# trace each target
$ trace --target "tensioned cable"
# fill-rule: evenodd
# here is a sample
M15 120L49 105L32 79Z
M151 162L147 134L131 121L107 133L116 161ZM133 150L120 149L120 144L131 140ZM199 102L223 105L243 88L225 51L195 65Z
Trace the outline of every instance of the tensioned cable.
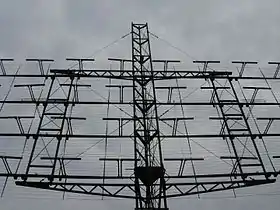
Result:
M193 60L197 60L187 52L178 47L174 45L168 41L151 32L149 32L152 36L160 40L168 45L182 53Z
M207 83L205 81L202 85L194 89L194 90L184 97L181 99L183 100L187 98L193 94L197 91L205 84ZM176 105L172 105L172 106L160 115L159 117L162 117L163 116L173 109Z
M174 45L168 41L151 32L149 32L152 36L160 40L168 45L173 48L185 55L189 58L193 60L191 61L197 60L194 56L190 55L191 54L187 52L179 47ZM208 66L207 68L211 70L215 71L214 69ZM199 66L198 64L198 67L200 70Z
M249 112L247 114L246 119L250 119L249 118L251 115L253 119L259 133L260 133L260 131L258 125L257 126L252 110L253 112L254 105L252 105L252 109L250 106L249 108ZM247 103L247 99L243 90L242 89L241 83L238 81L237 81L243 97ZM247 145L248 140L249 142L249 137L246 137L245 145ZM242 156L244 155L245 151L245 146L242 152ZM253 155L249 150L250 149L246 149L255 157L256 157L254 153ZM264 145L265 147L267 146L265 145ZM238 69L237 70L238 72Z
M86 148L86 149L75 156L77 158L82 156L83 155L98 144L103 141L104 141L105 138L102 138L100 139L92 145ZM111 133L110 131L109 135L117 131L119 128L114 129ZM70 160L66 162L65 165L65 166L72 162L74 160ZM122 125L125 126L125 124L129 123L127 122Z
M107 101L107 99L91 87L87 87L87 89L94 93L102 99L105 99L103 100ZM134 117L133 116L124 110L120 107L114 104L113 105L113 106L121 111L130 117ZM84 84L82 81L81 84Z
M228 162L222 159L220 159L220 156L219 156L212 151L208 149L201 144L196 141L197 140L191 139L192 142L200 147L206 151L211 154L218 159L218 160L223 162L227 164L228 165L232 166L233 165ZM162 122L171 128L172 128L172 124L171 126L169 123L162 121ZM180 131L176 131L180 134L184 134L184 133ZM162 138L162 140L160 141L162 141L166 138ZM161 134L163 134L162 132Z
M74 104L73 102L72 104L69 111L69 116L67 125L67 129L66 133L71 132L72 128L71 121L70 117L72 116L74 105ZM65 138L64 142L62 154L61 156L64 157L66 154L67 141ZM78 95L75 95L75 91L74 89L74 92L72 100L74 102L75 100L75 96L77 97L76 99L78 100ZM63 200L65 200L66 192L67 191L63 191L63 195L62 196ZM78 79L76 79L76 81L74 85L76 85L77 88L78 81ZM66 173L65 165L60 167L64 167L65 173ZM63 161L60 163L64 165L64 160L60 160ZM64 183L68 182L67 181L67 179L65 179ZM62 89L63 91L63 87L61 87ZM65 96L67 97L66 93ZM75 90L77 91L78 91L77 89ZM78 94L77 92L76 94ZM63 127L62 128L63 130Z
M266 78L262 70L261 69L260 67L259 69L261 73L264 78L265 81L267 85L270 89L275 101L276 101L279 107L280 107L280 104L272 88ZM273 167L273 169L276 171L275 167L274 169L274 164L273 164L271 159L270 156L268 156L271 163ZM265 144L264 146L267 153L267 155L269 155L268 149L267 148Z
M232 154L231 148L228 141L228 138L225 138L226 144L229 151L229 154ZM227 122L222 122L222 120L220 120L221 127L221 131L223 131L223 133L226 125L225 123ZM219 111L218 106L215 106L217 113L219 118L223 118L221 116L221 113ZM235 164L232 158L231 160L232 165L233 169L232 167L232 171L233 173L235 166ZM225 89L222 89L222 90L219 97L223 97L221 96L225 93L223 92L228 92L230 91L225 91ZM235 189L232 189L232 190L234 197L236 197L236 193ZM227 83L227 79L224 85L221 85L219 82L215 81L219 84L224 87L226 87ZM215 100L214 88L212 93L213 95L213 100ZM211 87L211 85L208 79L207 81L209 86ZM232 177L230 177L231 182L232 181ZM212 99L212 96L211 97Z
M271 92L273 96L279 107L280 107L280 104L276 96L272 90L272 89L264 74L262 70L261 69L260 67L259 69L267 85L271 90Z
M225 163L232 166L231 164L224 160L221 160L220 157L210 150L203 146L199 143L196 141L192 139L190 140L193 142L197 145L203 149L216 157L216 158ZM159 117L161 117L168 113L172 109L176 106L174 104L172 107L160 115ZM197 88L186 96L187 97L182 98L182 100L183 100L191 95L199 89L201 88L199 87ZM162 122L165 124L171 128L173 128L171 127L173 126L168 123L164 121ZM200 86L203 86L206 82L207 84L207 81L205 82ZM183 133L179 131L177 131L181 134L185 134ZM162 141L164 140L163 138Z
M99 140L94 144L88 147L83 151L75 156L77 158L81 157L83 155L91 149L97 145L101 142L104 141L105 138L102 138ZM70 160L68 161L63 165L66 166L72 162L74 160ZM117 127L116 129L109 133L109 135L113 133L119 129ZM45 180L47 178L43 178L41 181ZM56 169L56 173L58 170L59 169Z
M276 172L276 170L270 156L266 145L263 138L261 138L261 140L266 151L266 154L269 160L271 165L272 165L274 171ZM252 111L252 109L250 106L248 107L249 111L247 118L248 117L251 115L254 122L259 133L261 134L261 132L256 120ZM237 81L241 90L241 92L242 94L246 101L246 97L243 90L242 91L242 87L239 80Z
M198 184L197 180L196 173L193 160L192 157L192 150L190 140L189 136L188 138L187 136L187 140L190 153L190 157L193 173L196 185L197 184ZM179 88L178 80L176 77L176 83L178 90L179 97L181 110L183 117L184 119L185 117L185 113L182 103L182 99L181 92ZM183 120L186 135L190 134L188 132L188 131L185 119L184 122ZM198 193L198 198L200 198L200 194ZM173 67L174 71L175 73L175 67ZM197 193L199 190L197 187L197 189Z
M269 152L263 138L261 138L264 148L266 152L266 154L274 171L276 172L276 170L273 163L271 158L269 154ZM275 95L266 78L265 77L265 76L262 71L260 67L259 69L260 71L265 80L267 85L271 90L271 92L274 98L278 104L279 104L279 103ZM255 124L257 129L259 133L261 133L260 129L254 116L252 111L251 107L249 107L249 111ZM238 81L239 86L240 86L243 97L246 99L244 92L242 90L240 82Z
M1 106L0 108L0 112L2 111L5 104L5 102L7 99L10 93L16 79L16 75L19 73L21 66L20 64L19 67L18 67L14 76L10 84L7 94L5 96L3 101L4 101ZM1 192L1 197L3 197L6 186L7 184L8 178L7 176L4 182L4 185ZM17 166L16 172L17 171L19 167L20 162L19 160L19 164Z
M10 93L14 83L16 79L16 75L17 75L21 67L22 66L19 66L11 82L7 93L4 98L4 100L0 108L0 112L2 111L4 106L5 102L7 99ZM4 182L4 185L1 192L1 197L3 197L4 193L7 183L8 180L8 176L7 176Z
M104 147L105 151L104 154L103 171L103 184L105 184L106 167L107 150L108 148L108 120L106 121L105 130L105 135L106 133L105 141L105 145L104 143L105 149ZM111 77L109 80L108 98L108 103L106 113L106 118L110 117L109 116L110 103L111 89ZM102 194L103 194L104 193L104 189L102 187ZM104 196L102 195L102 199L103 199Z
M128 33L113 41L103 47L99 49L98 49L91 54L91 55L85 58L88 58L86 59L91 58L97 54L100 53L111 46L115 44L121 40L125 38L131 34L131 32ZM75 64L69 67L69 69L70 69L78 65L78 63Z

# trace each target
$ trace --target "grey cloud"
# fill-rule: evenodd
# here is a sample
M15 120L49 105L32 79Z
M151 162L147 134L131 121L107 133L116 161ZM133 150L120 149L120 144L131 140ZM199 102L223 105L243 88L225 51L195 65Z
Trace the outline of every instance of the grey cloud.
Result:
M226 66L232 60L240 59L261 61L264 66L268 60L280 60L279 46L280 42L280 15L279 11L280 5L279 0L237 0L233 1L227 0L207 0L176 1L164 0L160 1L102 0L97 1L86 0L82 1L72 0L51 0L47 1L29 0L24 1L0 0L0 56L21 59L28 57L44 57L62 60L66 57L86 57L90 55L96 50L106 45L110 42L129 32L131 21L142 22L148 22L151 31L187 52L196 59L210 59L221 60ZM76 209L80 208L119 209L132 209L134 203L130 201L93 201L73 200L61 201L26 199L13 199L12 195L0 201L0 208L4 210L13 209ZM199 200L190 199L180 200L175 199L170 201L171 209L218 209L247 209L267 209L271 210L278 209L279 201L277 196L257 197L259 196L224 200L219 199ZM187 64L191 63L192 58L186 57L157 39L153 38L155 48L153 49L154 57L175 58L185 59ZM114 56L129 55L130 51L125 52L121 45L117 45L102 54L101 58L118 54Z

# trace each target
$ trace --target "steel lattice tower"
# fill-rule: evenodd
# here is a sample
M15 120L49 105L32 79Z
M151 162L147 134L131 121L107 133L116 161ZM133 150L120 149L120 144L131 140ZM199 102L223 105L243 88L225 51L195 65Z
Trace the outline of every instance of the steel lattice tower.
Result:
M134 134L134 148L135 168L134 168L136 177L135 181L136 203L136 209L167 209L167 203L166 198L164 173L165 173L161 148L161 143L159 123L159 119L157 109L153 68L149 38L149 33L147 24L140 24L138 25L132 24L132 44L133 88ZM145 194L143 195L140 189L140 181L145 185ZM158 198L154 200L154 198L158 193ZM154 185L157 181L160 185Z

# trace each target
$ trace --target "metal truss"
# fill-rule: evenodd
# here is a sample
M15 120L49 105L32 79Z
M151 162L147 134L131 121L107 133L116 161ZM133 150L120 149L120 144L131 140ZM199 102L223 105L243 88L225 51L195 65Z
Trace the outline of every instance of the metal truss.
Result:
M106 184L89 182L90 183L83 183L75 182L77 183L47 182L30 182L16 181L16 184L20 186L30 187L58 191L75 193L91 195L96 195L110 197L122 198L137 199L137 198L134 194L136 193L134 188L135 184L133 183L128 184L126 183L116 184L118 183L104 183ZM259 179L257 180L253 180L245 181L241 180L237 181L211 181L199 182L195 183L193 182L169 183L168 182L165 184L166 188L166 198L177 197L214 192L255 186L274 183L277 179ZM149 200L143 196L139 199L143 202L148 202L151 200L156 201L162 196L158 193L153 194L155 195L149 197ZM160 185L156 184L154 185L160 188ZM139 185L139 187L145 187L145 185Z

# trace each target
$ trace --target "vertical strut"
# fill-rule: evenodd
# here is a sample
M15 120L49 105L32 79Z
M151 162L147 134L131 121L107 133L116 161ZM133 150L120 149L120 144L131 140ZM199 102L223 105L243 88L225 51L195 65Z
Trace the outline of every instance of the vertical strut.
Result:
M250 135L251 140L255 149L259 161L263 170L263 172L266 172L266 170L262 160L262 158L260 154L259 150L255 141L255 137L252 134L251 128L249 124L246 116L242 107L242 106L239 101L238 96L235 90L231 79L229 79L229 83L231 87L237 102L239 105L240 110L245 123L247 128Z
M54 174L56 168L56 164L58 159L58 154L60 146L62 139L61 135L62 135L63 130L66 119L66 115L69 104L69 102L68 104L70 98L73 85L74 78L72 75L70 78L71 82L69 87L67 97L64 105L65 107L63 115L61 124L59 133L57 137L58 142L57 143L54 159L53 167L52 170L51 175L55 175Z
M213 92L215 95L217 99L218 104L219 102L219 106L223 119L223 124L227 131L230 136L229 135L229 139L231 143L234 154L236 158L236 162L238 167L240 171L240 173L243 173L243 169L242 169L238 153L237 152L236 147L234 142L234 138L231 134L230 126L228 125L228 121L226 117L226 115L223 109L223 105L220 103L222 103L219 96L217 89L215 85L214 78L212 78L214 77L210 78L211 83L213 87Z
M34 140L31 152L27 166L26 171L26 175L28 175L30 168L30 167L32 163L34 154L38 140L38 134L40 133L40 129L42 125L44 116L45 111L46 113L47 104L43 104L43 108L42 115L41 115L38 127L36 134L36 137L35 135ZM46 99L48 100L50 97L54 83L55 79L55 76L52 76L51 79L51 84L50 84Z

